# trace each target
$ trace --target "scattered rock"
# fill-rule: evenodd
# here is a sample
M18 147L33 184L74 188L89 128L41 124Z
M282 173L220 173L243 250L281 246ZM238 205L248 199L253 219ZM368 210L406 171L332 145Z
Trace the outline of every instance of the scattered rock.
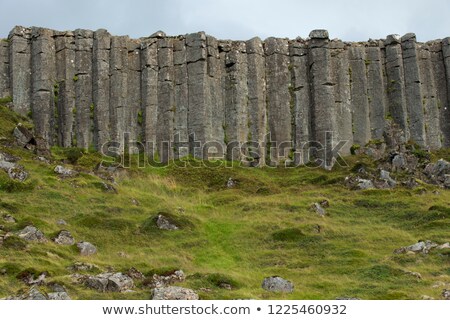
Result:
M16 296L11 296L6 298L6 300L71 300L64 288L63 290L65 291L51 292L47 294L46 294L40 291L36 286L32 286L26 293L20 294Z
M367 179L357 179L358 184L357 185L358 188L362 190L373 189L374 187L374 185L372 181Z
M134 267L132 267L127 271L127 275L131 278L135 280L141 280L145 278L143 274L138 270Z
M63 177L72 177L77 175L78 173L77 171L67 168L64 167L60 165L59 165L55 167L54 172L58 174Z
M450 300L450 290L447 289L443 289L442 293L442 297L446 300Z
M3 161L13 163L19 161L21 158L10 154L5 152L0 152L0 161Z
M312 209L314 209L314 211L322 217L326 215L326 212L324 208L318 203L314 203L312 206Z
M418 279L422 279L422 277L420 273L406 270L405 273L405 274L410 275L417 278Z
M152 300L198 300L199 298L198 294L193 291L193 290L185 288L174 286L170 286L168 287L161 287L152 289Z
M395 154L393 157L391 162L393 171L399 171L404 169L406 165L406 161L404 155L402 154Z
M67 292L52 292L48 293L48 300L71 300L71 299Z
M92 244L91 243L82 241L82 242L77 243L77 246L79 250L81 255L86 256L96 254L97 250L97 248Z
M390 173L389 172L385 170L381 170L380 173L380 179L384 180L387 183L388 187L392 188L396 186L397 182L395 180L390 177Z
M97 270L99 269L96 265L88 263L82 262L76 262L71 266L67 268L71 271L88 271Z
M44 235L40 230L33 226L27 226L18 233L18 237L28 241L44 242L48 241L47 240Z
M149 282L147 282L147 286L151 287L152 288L164 287L178 282L182 282L186 279L184 272L181 270L177 270L167 274L162 275L154 274Z
M329 205L329 201L325 199L319 202L319 203L323 208L327 208L331 205Z
M6 161L4 160L0 160L0 169L2 169L6 171L7 173L8 171L8 170L15 167L16 165L15 163Z
M448 242L446 243L445 243L436 247L436 249L450 249L450 243Z
M230 177L227 182L226 187L229 188L234 188L236 185L236 181L235 181Z
M450 162L447 161L443 159L439 159L435 164L431 163L426 166L424 170L424 173L428 178L431 183L437 184L445 187L448 188L450 187L450 177L449 179L450 171Z
M157 216L156 223L157 227L162 230L178 230L179 228L166 217L164 215L160 214Z
M421 300L434 300L434 298L427 295L422 295L421 298Z
M130 289L134 287L134 283L132 278L127 275L120 273L103 273L96 276L89 276L84 283L87 287L103 292L109 291L110 292L122 292Z
M8 223L16 223L16 219L12 216L10 214L6 214L3 216L3 220Z
M131 201L131 202L133 205L138 206L140 205L140 202L136 199L132 198Z
M38 275L31 271L24 271L22 272L16 277L21 280L26 284L29 285L43 285L48 274L47 272L43 272Z
M419 241L419 242L409 246L404 247L394 250L394 254L399 254L411 252L416 253L422 253L427 254L432 249L438 247L438 244L435 243L429 240L425 240L427 241Z
M22 182L26 180L28 176L28 173L20 166L16 165L13 167L8 169L7 173L10 178Z
M149 38L165 38L166 36L165 32L164 32L160 30L158 31L157 31L151 35L150 36Z
M58 234L54 240L54 242L60 245L72 245L76 242L75 241L73 237L69 231L65 230L61 230Z
M271 276L273 277L268 277L263 280L262 284L262 288L265 290L273 292L284 292L289 293L293 292L294 288L294 285L289 281L277 276Z
M20 123L14 128L13 135L15 137L17 144L28 149L33 150L35 150L34 149L36 145L36 141L32 133Z
M101 184L103 191L111 193L115 193L116 194L118 193L116 188L112 185L108 183L102 182L101 183Z

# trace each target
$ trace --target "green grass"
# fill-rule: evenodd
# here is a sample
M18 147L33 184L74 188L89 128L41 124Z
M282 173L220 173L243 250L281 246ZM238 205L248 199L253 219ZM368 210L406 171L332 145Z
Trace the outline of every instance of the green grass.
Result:
M46 243L29 243L14 237L9 238L0 249L0 298L27 287L19 278L24 271L48 272L48 279L65 285L73 299L149 299L149 288L138 286L134 293L100 293L72 282L68 268L76 261L95 264L101 270L125 271L134 266L146 275L166 273L181 268L187 276L186 281L179 285L196 289L202 299L333 299L339 296L354 296L365 299L419 299L422 294L440 298L441 288L432 288L435 282L450 282L450 259L448 253L432 251L429 255L393 255L394 249L414 243L420 239L429 239L441 243L449 241L450 211L450 192L426 185L420 186L426 192L398 188L391 190L350 191L343 186L344 178L363 163L369 170L375 165L362 155L347 158L349 168L336 168L329 172L305 167L296 169L270 168L183 168L173 165L169 167L119 170L115 175L117 194L105 192L99 186L102 180L91 172L100 159L99 155L74 149L52 148L55 163L48 164L34 160L35 156L26 150L0 146L3 151L21 156L20 164L30 173L29 182L8 188L8 177L0 171L0 213L11 213L17 220L17 224L2 223L7 231L15 232L29 224L35 225L49 238L55 236L60 229L68 229L78 241L90 241L98 247L98 255L81 257L74 246L59 246L50 241ZM293 281L296 290L291 294L269 293L260 288L263 277L277 275ZM10 138L14 124L24 120L2 106L0 134ZM54 166L62 162L83 172L76 177L61 179L53 171ZM179 230L165 231L155 228L154 219L160 212L179 226ZM330 202L326 217L321 217L310 209L311 204L325 199ZM235 188L227 189L226 182L230 177L238 182ZM408 275L405 271L421 272L423 280ZM69 225L57 226L58 219L64 219ZM224 289L223 284L231 285L231 290ZM448 157L448 151L438 155ZM95 274L98 270L84 273Z

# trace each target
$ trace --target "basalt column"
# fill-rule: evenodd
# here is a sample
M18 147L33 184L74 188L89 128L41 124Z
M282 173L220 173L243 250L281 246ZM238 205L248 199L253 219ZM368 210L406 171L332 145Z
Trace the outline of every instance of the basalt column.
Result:
M294 108L291 104L291 97L290 90L292 90L291 77L291 73L289 70L290 60L288 39L268 38L265 42L266 70L267 98L267 107L268 123L270 134L270 150L266 150L270 153L270 161L275 164L282 160L287 160L291 150L293 149L292 140L293 124L295 121L292 116L291 107Z
M76 145L81 148L87 149L93 144L93 129L94 107L92 100L92 59L93 37L93 32L89 30L77 29L75 32L75 62L75 76L73 80L75 83L76 127Z
M408 112L408 119L410 138L411 139L418 144L423 147L425 146L425 132L423 108L423 101L417 51L416 38L415 34L411 33L408 33L401 38L402 44L402 51L405 86L405 92L406 104Z
M169 38L158 39L158 63L159 67L158 80L158 101L157 124L157 132L156 136L157 144L157 148L161 161L166 162L173 157L173 151L172 147L173 141L175 104L174 103L174 80L173 53L173 39Z
M334 84L332 75L331 58L329 47L328 31L323 30L313 30L310 34L309 67L310 71L309 75L312 86L312 103L311 126L314 139L320 145L312 146L315 150L315 155L318 159L322 167L329 168L332 166L332 160L333 156L331 152L333 146L333 142L336 138L337 133L336 126L336 118L334 92Z
M32 28L32 58L31 63L32 85L32 109L33 119L35 126L35 134L46 141L47 146L52 146L54 141L55 105L56 76L55 63L55 45L53 37L53 31L48 29L38 28Z
M71 32L55 32L56 60L56 75L57 87L55 87L55 93L57 93L57 112L58 116L56 120L58 132L58 145L65 147L71 147L73 142L75 97L75 84L74 80L75 72L75 45L74 34Z
M94 143L98 150L100 150L102 145L110 141L110 112L109 107L110 99L110 81L109 77L110 67L110 58L111 36L105 29L100 29L94 32L93 51L93 64L92 68L93 86L94 125Z
M441 128L443 136L443 145L446 147L450 147L450 37L446 37L442 42L442 52L444 60L446 74L447 94L447 103L445 107L441 107Z
M427 44L422 44L419 49L419 59L420 75L422 87L421 89L423 96L422 105L423 103L423 120L425 124L426 146L433 150L441 148L441 142L440 137L441 133L440 126L440 118L437 94L433 69L429 47Z
M349 63L351 75L351 99L353 118L354 143L364 146L370 139L369 101L368 103L367 89L366 66L365 48L361 46L353 46L349 48Z
M17 26L9 33L8 39L9 43L9 54L10 88L13 101L13 110L18 113L25 115L31 110L31 29Z
M209 107L206 103L208 86L207 61L206 35L202 32L198 33L190 34L186 35L186 57L188 77L188 130L190 150L190 154L198 158L202 158L205 156L202 151L203 144L211 138L211 132L210 119L207 118L210 113Z
M11 96L10 90L9 77L9 44L8 40L0 39L0 98Z
M344 43L339 40L334 40L330 42L333 81L334 85L334 99L336 111L336 131L335 139L341 141L345 141L345 145L338 151L343 155L349 154L350 148L353 144L352 120L351 87L351 76L352 70L349 64L349 61L347 49Z
M249 132L249 139L251 144L251 148L255 148L255 164L261 165L265 165L265 157L266 153L265 144L267 126L266 93L265 66L265 59L262 41L258 38L254 38L246 42L248 74L247 76L248 98L248 110Z
M141 126L142 119L141 102L141 88L140 84L141 76L140 40L129 39L127 43L128 55L128 65L127 78L128 84L127 91L126 122L126 130L130 135L130 141L142 141ZM130 150L135 154L138 150Z
M188 83L186 59L186 54L185 39L181 37L173 40L173 52L174 74L174 104L175 108L174 121L174 136L175 142L174 157L177 159L187 156L189 153L188 140L189 142L188 131Z
M157 122L158 88L158 57L157 53L158 39L154 38L144 39L141 45L141 97L143 113L143 134L146 144L148 153L153 154L156 143Z
M372 139L379 140L383 138L384 126L386 114L386 104L385 97L386 97L384 80L383 79L383 68L380 48L379 47L379 43L370 43L370 46L366 48L366 56L367 86L367 91L369 107L371 135Z
M407 111L405 93L405 82L403 68L402 52L400 42L400 36L396 35L389 35L385 41L386 51L386 63L387 85L387 93L390 117L391 115L394 121L394 122L398 124L403 131L407 141L409 138L409 133L407 121Z
M248 102L247 74L248 70L247 64L246 47L244 42L232 42L230 48L225 57L225 68L226 72L225 81L225 131L227 146L227 156L229 160L241 160L245 155L247 151L245 150L240 151L241 147L245 147L243 144L248 140L249 124L247 116Z
M311 139L311 113L310 109L311 103L311 93L309 79L308 53L309 49L306 43L302 39L298 39L291 42L289 47L291 62L290 66L292 79L291 94L291 102L294 106L293 111L292 109L294 120L294 135L293 133L295 149L295 164L305 164L309 162L309 150L306 148L307 144Z
M110 118L111 138L115 141L123 144L124 138L124 134L127 128L127 117L128 81L127 77L128 73L128 36L117 36L111 37L110 68Z
M207 35L207 66L208 78L207 99L207 103L210 107L208 112L211 125L211 143L205 152L208 152L211 157L221 157L223 158L226 151L223 141L224 141L224 100L222 94L222 81L224 80L223 76L225 72L225 67L220 58L217 39Z

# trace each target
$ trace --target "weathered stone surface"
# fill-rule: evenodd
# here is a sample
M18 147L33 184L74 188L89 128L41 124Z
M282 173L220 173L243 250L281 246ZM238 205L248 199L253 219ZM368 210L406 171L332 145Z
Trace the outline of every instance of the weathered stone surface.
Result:
M312 206L313 210L319 215L322 217L326 215L326 212L324 208L318 203L314 203Z
M371 180L365 179L358 179L358 185L357 185L359 189L364 190L371 189L375 188L373 182Z
M395 187L396 185L397 184L395 180L390 177L390 173L389 172L385 170L381 170L380 173L380 179L384 180L388 185L390 187Z
M329 34L327 30L321 29L317 29L310 32L309 37L312 39L327 39L329 38Z
M69 231L65 230L61 230L56 237L55 236L54 242L60 245L73 245L75 242L75 240Z
M129 132L130 141L142 141L140 123L140 115L142 115L141 105L140 100L141 102L141 60L140 56L141 52L140 47L140 40L129 39L127 43L128 60L127 79L128 84L127 91L127 105L125 110L126 118L126 132ZM137 150L132 149L130 153L137 153Z
M2 39L0 39L0 97L6 97L11 96L10 85L10 67L9 62L10 58L9 53L9 42L6 41Z
M425 240L427 241L419 241L419 242L409 246L400 248L395 250L394 251L395 254L398 254L410 252L419 253L423 253L428 254L431 249L435 248L439 245L429 240Z
M183 271L181 270L176 270L170 274L161 275L155 274L153 275L151 280L148 285L149 287L154 288L165 287L173 284L178 282L182 282L185 281L186 277Z
M28 226L21 230L18 234L18 236L23 239L29 241L42 242L46 242L47 240L44 235L40 230L33 226Z
M13 134L15 138L17 143L21 146L26 148L31 149L36 145L36 141L35 138L31 132L20 123L14 128Z
M199 298L198 294L193 291L193 290L185 288L174 286L155 288L152 291L152 300L198 300Z
M17 180L21 182L25 181L27 179L28 175L28 173L24 170L22 166L15 165L7 170L8 175L10 179Z
M445 101L445 92L444 88L440 88L440 101L441 107L440 109L441 129L443 137L443 145L446 147L450 147L450 121L447 119L450 119L450 36L442 40L442 56L444 61L445 71L445 80L439 84L443 87L446 82L447 92L447 98ZM441 61L436 62L435 67L437 70L437 77L442 81L444 77L443 66ZM438 57L439 59L439 53L437 53Z
M77 244L77 248L78 248L81 255L86 256L92 255L97 253L97 248L92 244L88 242L83 241L78 243Z
M289 281L277 276L272 276L274 277L269 277L264 279L262 284L262 288L265 290L275 292L282 292L289 293L293 292L294 288L294 285Z
M366 59L367 81L367 93L369 105L370 124L371 132L371 139L382 139L385 119L386 115L386 95L385 84L383 78L383 74L384 70L382 65L380 47L368 47L366 50Z

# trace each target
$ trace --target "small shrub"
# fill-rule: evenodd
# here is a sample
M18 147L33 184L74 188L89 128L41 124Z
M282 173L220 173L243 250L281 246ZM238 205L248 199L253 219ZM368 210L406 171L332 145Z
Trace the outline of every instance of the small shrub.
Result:
M300 229L296 228L287 228L289 229L285 229L272 233L272 238L277 241L292 242L298 241L302 240L305 236Z
M3 248L11 249L20 251L26 249L27 245L27 242L24 240L20 238L15 236L13 236L6 238L3 242Z

